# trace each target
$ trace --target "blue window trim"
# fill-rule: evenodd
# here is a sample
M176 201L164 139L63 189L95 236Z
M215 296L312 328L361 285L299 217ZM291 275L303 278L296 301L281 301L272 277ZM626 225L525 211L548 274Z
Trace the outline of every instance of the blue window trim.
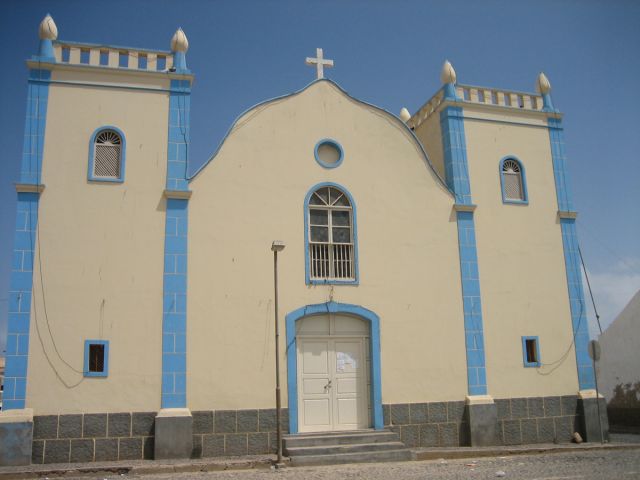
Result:
M523 361L524 367L541 367L540 347L539 336L522 336ZM535 362L527 362L527 354L526 341L528 340L535 340L536 353L536 357L537 361Z
M344 151L341 145L336 141L332 139L328 138L324 138L317 142L314 148L314 153L315 159L322 167L327 168L335 168L341 165L344 159ZM334 163L329 163L325 162L320 158L318 150L320 146L325 145L323 144L328 144L336 148L339 152L339 156L338 160Z
M528 194L525 168L523 162L513 155L509 155L501 159L499 165L499 172L501 189L502 199L503 203L508 204L513 204L528 205L529 201ZM505 196L504 186L503 171L502 171L504 162L508 160L512 160L518 163L520 167L521 172L521 176L523 196L523 200L519 200L509 199Z
M84 355L84 365L83 372L85 377L108 377L109 350L109 341L101 340L85 340ZM102 372L89 372L89 351L91 345L104 345L104 368Z
M322 182L313 186L308 192L305 197L303 213L304 215L304 237L305 259L305 282L309 285L359 285L359 279L358 241L357 230L357 222L356 205L352 196L344 186L333 182ZM309 202L312 195L316 190L327 186L337 188L346 195L351 205L352 211L352 223L354 247L354 280L325 279L310 279L310 272L309 243L309 217L308 213L309 209Z
M287 359L287 374L289 421L290 433L298 433L298 403L296 322L300 319L310 316L330 313L347 314L356 316L369 322L370 330L371 378L371 404L373 429L380 430L384 428L382 405L381 386L380 331L380 320L377 314L361 306L356 305L339 303L331 301L326 303L305 306L287 314L285 318L286 323Z
M105 125L96 129L93 133L90 139L87 177L89 182L112 183L123 183L125 176L126 142L126 138L123 132L117 127L110 125ZM95 147L95 140L98 134L105 130L112 130L119 134L121 138L120 178L95 177L93 174Z

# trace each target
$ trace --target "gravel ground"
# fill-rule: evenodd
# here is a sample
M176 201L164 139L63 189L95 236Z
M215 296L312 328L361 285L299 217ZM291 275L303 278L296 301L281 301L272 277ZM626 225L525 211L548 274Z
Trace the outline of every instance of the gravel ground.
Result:
M309 480L340 479L394 480L435 479L457 480L462 479L491 479L498 478L530 480L611 479L621 480L640 479L640 449L627 450L571 452L542 455L529 455L458 460L443 460L395 463L364 464L336 466L286 468L279 470L258 470L194 473L179 473L136 476L138 475L112 475L103 478L111 480L129 478L151 479L203 480L207 479L278 480L300 479ZM95 476L72 477L67 475L64 479L96 479Z

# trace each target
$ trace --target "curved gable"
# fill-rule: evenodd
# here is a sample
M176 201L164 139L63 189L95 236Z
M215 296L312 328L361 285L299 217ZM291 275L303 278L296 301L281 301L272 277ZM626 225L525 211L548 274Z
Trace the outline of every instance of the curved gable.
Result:
M209 164L221 157L227 143L236 141L239 132L250 124L264 122L274 127L272 111L281 108L289 111L280 119L286 121L280 127L287 130L287 117L295 122L302 112L300 108L309 107L319 116L326 116L331 113L328 108L328 104L342 105L348 103L364 112L369 112L372 116L372 120L376 118L385 122L390 127L398 132L415 151L415 155L423 161L433 179L445 190L451 194L450 190L435 169L421 143L410 128L396 116L386 110L358 99L350 95L333 81L326 79L321 79L313 82L297 92L267 100L252 107L240 115L234 122L210 158L189 178L190 183L203 172ZM366 133L362 128L357 128L364 136L366 140ZM322 105L322 111L315 110L316 105ZM313 104L313 100L320 100L317 104ZM310 123L303 120L302 125Z

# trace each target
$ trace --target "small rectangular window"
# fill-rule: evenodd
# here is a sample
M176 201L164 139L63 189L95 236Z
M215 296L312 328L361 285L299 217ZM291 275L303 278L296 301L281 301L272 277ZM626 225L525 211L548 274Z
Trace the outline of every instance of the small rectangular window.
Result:
M83 64L89 64L90 62L90 50L86 49L81 49L80 54L80 63Z
M84 376L89 377L108 376L108 364L109 342L101 340L85 340L84 367Z
M541 365L539 348L538 337L522 337L524 367L538 367Z
M109 52L106 50L101 50L100 53L100 57L99 64L102 66L106 66L108 65L109 57Z
M129 55L127 51L123 51L119 52L119 67L123 68L127 68L128 66Z
M139 54L138 59L138 68L146 70L147 68L147 55L145 54Z
M70 48L68 47L62 47L61 52L61 56L62 62L68 63L70 58Z
M158 71L162 71L166 69L166 57L164 56L158 55L157 58L157 69Z

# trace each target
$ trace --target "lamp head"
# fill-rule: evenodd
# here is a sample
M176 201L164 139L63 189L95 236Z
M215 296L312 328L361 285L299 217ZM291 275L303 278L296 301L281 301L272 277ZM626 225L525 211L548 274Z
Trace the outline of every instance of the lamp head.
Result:
M285 247L286 245L284 241L276 240L272 242L271 250L274 252L278 252L282 251Z

